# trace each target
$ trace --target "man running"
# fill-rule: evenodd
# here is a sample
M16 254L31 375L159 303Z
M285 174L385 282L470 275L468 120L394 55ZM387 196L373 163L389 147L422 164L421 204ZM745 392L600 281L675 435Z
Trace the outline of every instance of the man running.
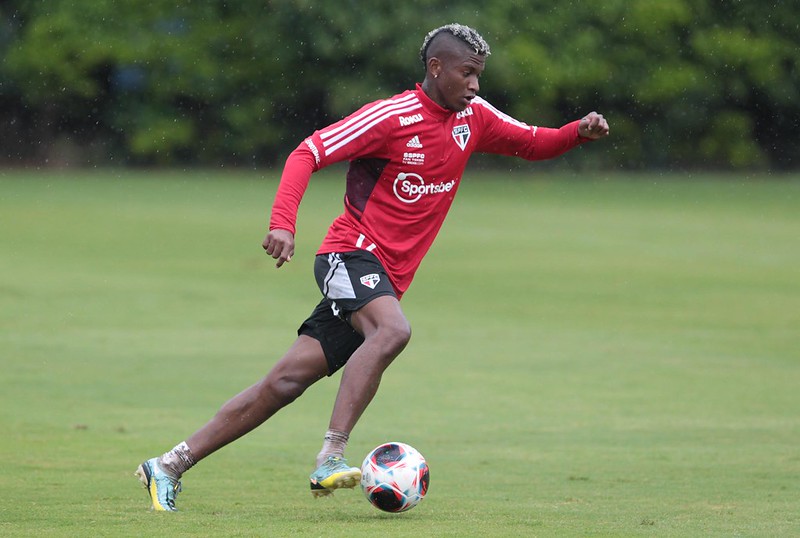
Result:
M476 152L501 154L535 160L554 158L584 142L607 136L610 128L602 115L593 112L558 129L527 125L505 114L478 96L479 80L491 49L474 29L454 23L431 30L424 40L419 54L425 68L425 79L412 90L368 104L347 117L310 135L290 154L286 162L272 208L269 231L262 245L279 267L293 258L295 242L295 225L299 204L313 173L336 162L349 160L343 213L334 220L316 256L314 271L323 298L300 327L295 342L263 379L226 402L209 422L162 456L148 459L136 470L156 510L173 510L183 473L210 454L256 428L322 378L343 369L328 428L310 478L311 493L316 496L328 495L338 488L353 488L360 480L360 469L348 465L343 455L351 432L377 391L383 373L408 343L412 331L399 303L423 257L435 239L459 187L469 157Z

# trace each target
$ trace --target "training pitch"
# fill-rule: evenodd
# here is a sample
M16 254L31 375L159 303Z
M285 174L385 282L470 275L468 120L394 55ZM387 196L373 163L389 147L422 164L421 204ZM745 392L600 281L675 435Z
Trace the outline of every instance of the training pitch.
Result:
M340 210L344 184L341 171L315 176L301 208L295 258L278 271L260 249L276 184L274 173L148 172L0 172L0 523L1 536L688 536L790 536L800 530L800 177L609 175L591 181L544 172L468 173L442 232L402 302L414 332L410 345L388 370L378 396L352 434L347 456L357 465L371 448L386 441L404 441L420 449L430 464L430 492L420 505L403 515L384 514L371 507L359 490L337 492L332 499L313 500L306 480L327 424L339 377L323 380L263 427L202 462L185 476L176 514L153 514L133 473L139 463L185 439L235 393L258 380L294 339L295 329L319 300L312 273L313 254L331 220Z

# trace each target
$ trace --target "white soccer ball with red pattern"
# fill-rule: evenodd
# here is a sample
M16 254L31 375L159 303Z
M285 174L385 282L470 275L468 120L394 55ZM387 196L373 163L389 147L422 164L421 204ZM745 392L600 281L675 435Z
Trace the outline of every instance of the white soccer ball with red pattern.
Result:
M363 492L372 505L386 512L404 512L416 506L426 495L429 484L429 470L426 460L416 449L407 444L398 442L389 442L375 448L364 459L361 469L362 474L361 485Z

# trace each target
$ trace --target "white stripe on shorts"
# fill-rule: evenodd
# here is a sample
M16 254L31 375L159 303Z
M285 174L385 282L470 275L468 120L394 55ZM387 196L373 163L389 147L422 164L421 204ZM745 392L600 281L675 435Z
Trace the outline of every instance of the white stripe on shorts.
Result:
M330 268L324 280L323 293L325 297L331 300L340 299L355 299L356 295L346 268L344 262L339 255L335 253L328 254L328 261Z

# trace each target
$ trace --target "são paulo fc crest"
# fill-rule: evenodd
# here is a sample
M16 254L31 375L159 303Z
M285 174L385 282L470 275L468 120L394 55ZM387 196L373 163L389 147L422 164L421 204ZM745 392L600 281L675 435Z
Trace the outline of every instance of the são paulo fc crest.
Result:
M375 289L375 288L380 281L380 278L378 274L373 273L371 274L365 275L360 278L360 282L371 289Z
M459 125L454 127L452 131L452 135L455 141L462 151L464 150L470 137L470 130L469 125Z

